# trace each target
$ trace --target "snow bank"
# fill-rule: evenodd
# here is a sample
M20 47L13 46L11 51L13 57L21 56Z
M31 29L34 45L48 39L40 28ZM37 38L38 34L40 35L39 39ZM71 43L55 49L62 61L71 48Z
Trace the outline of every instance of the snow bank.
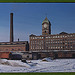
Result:
M27 60L27 63L24 63L19 60L11 60L1 59L0 62L0 72L75 72L75 59L60 59L52 60L48 58L43 58L45 59L50 62L46 62L41 60ZM1 64L4 63L6 64Z
M5 65L7 65L17 67L30 67L30 65L26 63L24 63L18 60L14 60L16 61L12 60L2 59L0 59L0 64Z
M6 62L8 60L6 59L0 59L0 64Z

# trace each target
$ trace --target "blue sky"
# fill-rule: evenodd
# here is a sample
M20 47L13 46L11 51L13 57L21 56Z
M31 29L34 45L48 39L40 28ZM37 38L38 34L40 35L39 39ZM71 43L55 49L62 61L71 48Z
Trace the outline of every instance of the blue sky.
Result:
M10 37L10 13L13 12L14 14L13 18L14 20L14 42L15 40L16 42L19 37L20 41L26 41L26 40L28 41L29 40L29 36L30 34L41 35L42 33L42 22L45 18L47 13L47 18L50 20L51 24L51 28L52 34L58 34L63 31L69 33L75 33L75 3L0 3L0 42L5 42L11 40L9 39Z

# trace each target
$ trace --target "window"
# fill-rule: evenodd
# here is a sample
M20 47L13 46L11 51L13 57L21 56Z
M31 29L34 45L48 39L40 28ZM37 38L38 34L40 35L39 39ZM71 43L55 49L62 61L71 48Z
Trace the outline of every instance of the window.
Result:
M65 44L67 44L66 42Z
M62 48L62 47L61 46L61 48Z
M47 36L46 38L48 38Z
M32 46L31 44L31 48L32 50Z
M59 46L58 48L60 48Z
M63 37L61 36L60 36L61 38Z
M57 48L57 47L56 46L56 48Z
M55 36L52 37L55 38Z
M40 37L39 37L40 39L42 38Z
M52 50L52 47L51 48Z
M50 37L49 36L49 38L50 38Z
M51 48L49 47L48 47L49 49Z
M57 36L54 37L57 38Z
M58 37L59 39L59 36Z
M34 37L33 38L34 40Z
M71 47L72 49L72 46Z
M42 38L43 40L43 37Z
M43 50L43 45L42 48Z
M67 35L68 37L70 36L68 35Z
M40 48L41 50L41 47Z
M67 49L67 46L66 47Z
M33 48L34 50L34 45Z
M35 38L36 40L36 37Z
M72 35L71 36L72 38Z
M56 42L57 44L57 41Z
M66 35L65 37L67 37Z
M64 38L64 35L63 36Z

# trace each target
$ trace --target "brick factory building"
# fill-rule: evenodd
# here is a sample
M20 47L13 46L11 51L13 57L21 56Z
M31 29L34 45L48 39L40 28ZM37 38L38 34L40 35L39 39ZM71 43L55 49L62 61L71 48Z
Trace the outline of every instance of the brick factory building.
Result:
M40 59L45 57L60 58L75 58L75 33L70 33L62 32L58 34L51 34L51 24L49 20L48 21L47 16L45 19L42 23L42 35L38 36L37 36L33 34L32 33L29 37L29 44L28 41L19 41L19 38L18 41L14 41L13 30L13 13L11 13L10 16L10 42L0 42L0 58L14 59L18 58L19 60L21 57L25 59Z
M30 50L32 51L37 50L35 51L39 50L37 51L41 50L39 51L44 50L75 50L75 33L67 34L69 33L61 32L63 33L52 35L44 35L46 36L42 35L38 36L34 35L30 35Z
M15 42L0 42L0 53L1 51L4 52L2 51L7 52L17 52L15 51L21 52L28 51L28 41L19 41Z
M10 51L11 52L24 52L29 50L29 45L28 41L19 41L19 38L18 41L14 41L13 32L13 13L10 13L10 42L0 42L0 58L9 58Z
M41 52L40 54L39 52L40 56L41 57L45 57L50 56L54 57L52 56L57 57L63 57L61 58L70 57L75 57L75 33L70 33L62 32L58 34L51 34L51 24L49 20L48 21L47 16L44 21L42 23L42 35L38 36L37 36L33 34L30 35L30 46L29 44L30 48L30 51Z

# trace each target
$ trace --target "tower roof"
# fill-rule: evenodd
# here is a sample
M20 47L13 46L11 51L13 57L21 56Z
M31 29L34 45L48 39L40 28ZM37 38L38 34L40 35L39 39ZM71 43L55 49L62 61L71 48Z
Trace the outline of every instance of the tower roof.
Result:
M47 23L49 24L50 22L47 17L46 17L42 23L42 24L46 22Z

